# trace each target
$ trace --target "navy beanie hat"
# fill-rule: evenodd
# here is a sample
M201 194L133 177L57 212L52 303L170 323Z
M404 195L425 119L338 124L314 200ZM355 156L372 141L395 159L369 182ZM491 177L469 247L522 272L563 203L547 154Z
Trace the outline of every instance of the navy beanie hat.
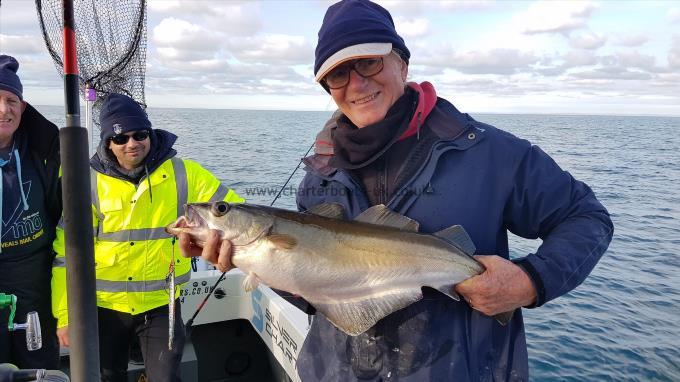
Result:
M8 91L18 96L23 101L22 91L23 93L23 87L19 78L16 73L20 65L14 57L6 55L0 55L0 90Z
M343 0L328 8L318 35L318 42L315 52L314 74L318 83L330 70L345 61L363 57L389 54L394 47L402 53L401 58L408 62L411 55L403 40L397 33L390 13L384 8L377 4L367 0Z
M112 93L107 97L102 105L100 113L100 138L105 141L114 136L132 131L147 130L152 131L152 125L146 113L138 103L128 96L116 93Z

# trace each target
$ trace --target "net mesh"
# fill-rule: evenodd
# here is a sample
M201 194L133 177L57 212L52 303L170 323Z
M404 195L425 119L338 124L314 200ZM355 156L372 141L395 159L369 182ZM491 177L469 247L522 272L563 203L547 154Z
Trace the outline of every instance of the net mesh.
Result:
M76 33L76 45L78 53L78 64L80 84L83 90L87 86L97 91L97 99L93 106L94 119L97 126L101 104L107 95L111 93L126 94L138 102L142 107L146 108L144 89L145 77L146 45L146 0L76 0L73 4ZM63 19L62 0L36 0L36 6L42 34L48 50L60 74L63 75Z

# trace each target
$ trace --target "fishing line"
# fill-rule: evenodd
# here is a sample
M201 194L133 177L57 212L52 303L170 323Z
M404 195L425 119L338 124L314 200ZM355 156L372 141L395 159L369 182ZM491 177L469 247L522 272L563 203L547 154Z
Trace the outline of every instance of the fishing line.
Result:
M217 285L223 280L227 272L223 272L216 282L210 290L208 294L197 308L191 318L186 322L185 327L185 332L188 338L190 336L192 327L194 320L203 308L213 293L216 289Z
M296 172L299 168L303 161L308 155L311 150L314 146L315 142L314 141L307 151L300 160L298 164L281 188L273 200L270 204L270 206L273 206L274 204L280 196L283 191Z

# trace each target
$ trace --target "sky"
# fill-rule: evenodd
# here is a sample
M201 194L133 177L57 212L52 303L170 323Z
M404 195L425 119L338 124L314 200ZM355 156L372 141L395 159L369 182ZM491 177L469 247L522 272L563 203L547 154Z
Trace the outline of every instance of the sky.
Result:
M408 80L417 82L428 81L434 85L438 95L449 100L463 112L563 114L660 115L680 116L680 1L445 1L377 1L390 11L400 34L411 52ZM253 1L149 0L148 5L146 67L146 103L151 107L289 110L334 110L335 105L330 96L314 81L313 66L317 33L326 10L334 1L284 0ZM45 47L40 30L34 0L0 0L0 53L14 56L19 60L25 98L35 105L63 105L63 83ZM118 6L133 0L96 0L97 7ZM125 31L126 19L119 13L110 24Z

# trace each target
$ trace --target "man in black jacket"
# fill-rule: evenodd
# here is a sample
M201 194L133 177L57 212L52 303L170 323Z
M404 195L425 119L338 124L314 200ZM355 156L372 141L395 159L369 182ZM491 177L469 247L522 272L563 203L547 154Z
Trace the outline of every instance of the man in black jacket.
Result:
M50 286L52 262L54 258L52 247L56 224L61 213L61 196L59 184L59 149L58 128L23 100L23 87L16 73L19 65L13 57L0 54L0 222L0 268L2 272L0 279L0 293L17 295L17 305L16 320L23 322L28 312L37 311L40 317L43 343L41 349L33 351L27 350L25 332L8 332L8 310L0 311L0 363L10 362L21 368L59 369L59 348L56 336L56 324L51 312L51 295Z

